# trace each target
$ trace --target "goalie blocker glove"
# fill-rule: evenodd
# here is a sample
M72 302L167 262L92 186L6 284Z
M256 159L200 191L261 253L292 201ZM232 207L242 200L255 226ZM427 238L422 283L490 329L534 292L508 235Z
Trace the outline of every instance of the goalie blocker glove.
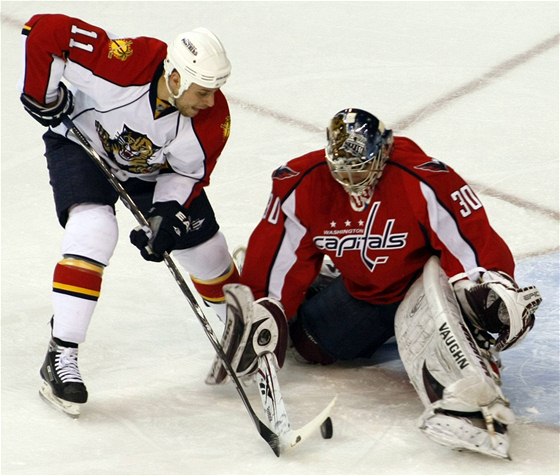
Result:
M189 230L188 220L185 214L185 209L176 201L154 203L148 214L147 218L150 228L139 226L132 230L130 234L130 240L133 245L140 249L141 255L146 261L163 262L165 252L170 253L176 246L177 242L187 234Z
M462 310L474 328L483 333L497 334L494 344L496 350L502 351L516 345L532 329L535 319L534 313L542 301L540 293L535 286L531 286L520 288L510 276L500 271L487 271L482 274L479 284L466 279L462 279L452 284Z
M50 126L55 127L61 123L64 117L69 115L73 111L74 105L72 92L68 90L66 86L61 82L58 87L58 95L57 99L53 104L47 105L41 104L26 94L21 94L20 99L26 111L37 121L42 125L48 127Z
M255 301L249 287L239 284L228 284L223 287L226 298L227 312L226 322L221 341L222 348L238 378L253 376L258 369L258 358L267 352L273 355L277 369L282 368L285 358L288 335L288 326L284 311L280 303L273 299L265 297ZM225 383L229 380L227 372L220 358L216 356L206 379L206 383L211 385Z

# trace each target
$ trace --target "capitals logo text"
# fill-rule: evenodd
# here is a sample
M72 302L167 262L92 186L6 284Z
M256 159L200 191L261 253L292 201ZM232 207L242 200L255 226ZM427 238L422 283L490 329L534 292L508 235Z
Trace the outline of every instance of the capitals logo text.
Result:
M359 251L362 260L368 269L373 272L377 264L385 264L389 258L388 256L377 256L374 258L370 257L368 252L371 250L394 250L404 248L406 245L408 233L393 233L395 219L387 219L382 234L376 234L372 232L375 221L381 202L374 202L371 207L364 229L360 230L353 229L349 230L349 234L328 234L314 237L314 243L317 249L334 252L338 258L347 252Z

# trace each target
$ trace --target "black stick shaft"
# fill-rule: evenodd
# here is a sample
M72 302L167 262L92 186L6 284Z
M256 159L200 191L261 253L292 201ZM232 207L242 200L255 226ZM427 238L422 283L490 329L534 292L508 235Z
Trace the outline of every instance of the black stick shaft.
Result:
M175 263L168 253L164 253L164 261L201 324L207 336L231 378L241 399L261 436L269 445L277 456L280 456L279 437L273 432L259 419L251 405L242 385L226 357L224 350L211 326ZM63 122L79 141L92 160L96 163L118 194L120 199L131 212L141 226L149 226L148 221L107 164L99 155L92 146L89 141L69 117L64 117Z

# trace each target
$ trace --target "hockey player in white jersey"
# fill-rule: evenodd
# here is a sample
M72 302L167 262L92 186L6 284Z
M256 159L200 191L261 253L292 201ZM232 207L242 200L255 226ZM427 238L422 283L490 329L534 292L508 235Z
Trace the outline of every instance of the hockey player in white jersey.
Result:
M52 333L46 357L40 371L43 382L41 395L72 416L77 416L88 395L78 365L78 345L83 343L101 291L102 277L117 243L118 227L114 209L118 196L105 177L61 121L65 115L87 136L95 150L107 163L150 223L150 229L134 229L129 237L147 261L163 261L164 253L170 252L187 271L201 297L214 308L220 318L226 319L222 285L237 280L238 274L204 189L229 136L230 116L227 100L220 89L230 76L231 66L222 43L212 32L201 27L179 35L169 45L155 38L117 36L79 19L57 14L40 14L32 17L23 28L24 69L21 84L21 100L26 111L42 125L49 127L43 138L58 220L64 228L60 261L55 265L52 289Z

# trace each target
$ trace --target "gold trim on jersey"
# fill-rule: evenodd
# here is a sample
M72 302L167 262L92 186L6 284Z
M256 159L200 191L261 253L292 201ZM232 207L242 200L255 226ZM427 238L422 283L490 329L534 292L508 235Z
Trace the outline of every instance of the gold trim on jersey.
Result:
M67 266L95 272L97 274L102 275L105 268L101 265L97 265L93 263L81 259L75 258L64 258L58 263L64 266Z
M154 117L156 119L160 117L164 112L173 107L170 103L157 97L156 98L156 104L155 108Z
M78 294L86 295L98 298L100 295L100 291L93 290L81 287L64 284L57 282L53 282L53 290L61 290L70 292Z
M208 280L202 280L197 278L192 275L190 275L191 280L195 283L206 285L213 285L225 281L231 277L236 270L236 269L233 263L231 263L228 269L221 275L215 278Z

